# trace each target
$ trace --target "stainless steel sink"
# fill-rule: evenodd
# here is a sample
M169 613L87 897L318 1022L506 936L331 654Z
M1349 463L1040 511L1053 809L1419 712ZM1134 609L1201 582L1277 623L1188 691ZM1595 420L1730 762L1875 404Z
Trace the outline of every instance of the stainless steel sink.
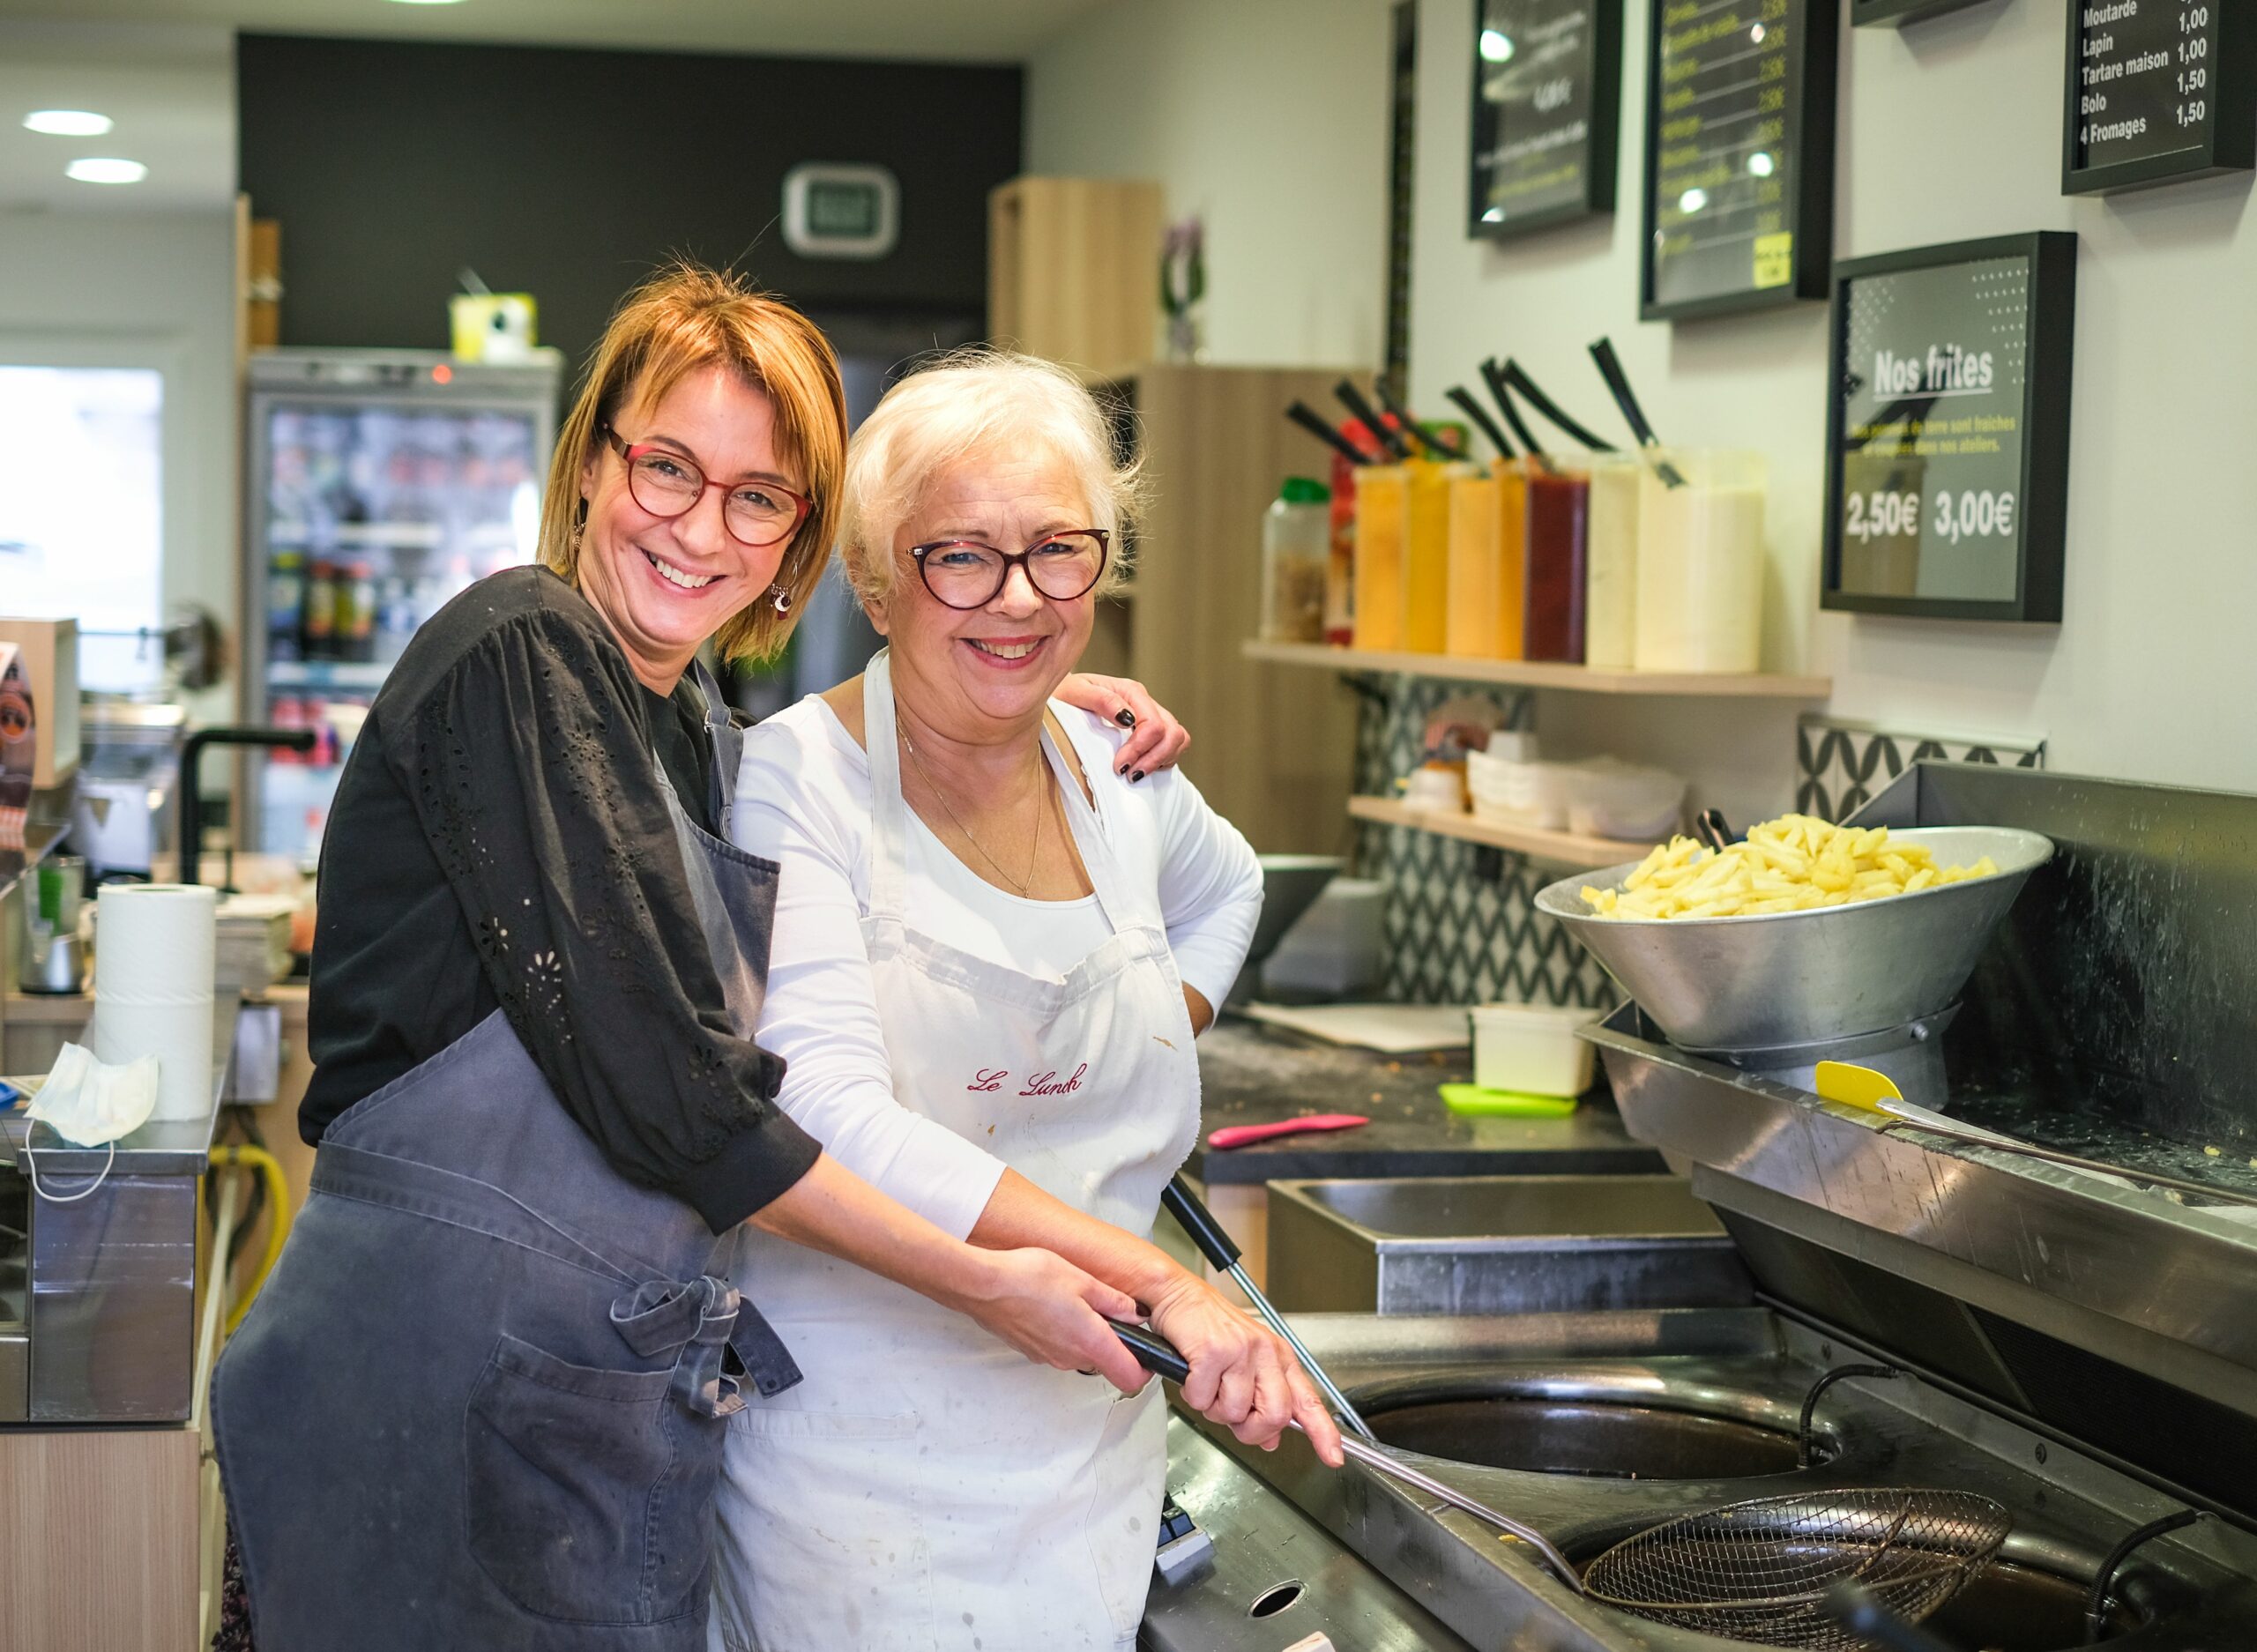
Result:
M1269 1294L1285 1312L1480 1314L1741 1306L1753 1300L1748 1276L1722 1225L1682 1179L1661 1174L1281 1181L1269 1184Z

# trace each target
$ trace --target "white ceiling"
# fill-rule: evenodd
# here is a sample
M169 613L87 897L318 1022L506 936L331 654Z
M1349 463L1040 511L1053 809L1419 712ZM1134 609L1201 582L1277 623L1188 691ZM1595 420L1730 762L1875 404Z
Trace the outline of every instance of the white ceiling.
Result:
M466 0L451 4L404 4L392 0L0 0L0 18L53 17L65 11L72 19L208 25L250 31L659 49L972 61L1020 61L1050 34L1108 0Z
M240 31L713 52L981 62L1022 62L1042 41L1099 6L1136 0L466 0L455 4L405 4L393 0L0 0L0 212L188 211L226 208L236 190L233 34ZM46 108L87 108L112 116L116 128L101 138L54 138L24 130L24 114ZM70 160L92 155L138 160L150 168L145 181L127 187L77 183L63 175Z

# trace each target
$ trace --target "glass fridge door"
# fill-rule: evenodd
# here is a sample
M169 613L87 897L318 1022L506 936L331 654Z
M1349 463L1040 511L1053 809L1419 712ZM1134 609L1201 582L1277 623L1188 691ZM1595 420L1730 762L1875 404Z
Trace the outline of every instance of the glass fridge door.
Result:
M406 398L360 399L326 395L266 398L255 412L264 474L258 501L264 617L264 718L273 726L313 729L317 745L306 755L279 752L264 757L252 830L261 850L313 864L342 763L376 692L417 625L480 577L533 560L547 432L543 407L440 406Z

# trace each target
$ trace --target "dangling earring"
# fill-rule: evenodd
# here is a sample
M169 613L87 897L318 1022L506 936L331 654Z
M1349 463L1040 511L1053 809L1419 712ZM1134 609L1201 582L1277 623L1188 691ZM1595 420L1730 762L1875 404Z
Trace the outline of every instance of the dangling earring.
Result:
M771 586L771 596L774 610L779 615L787 614L791 606L791 594L786 586L780 582Z

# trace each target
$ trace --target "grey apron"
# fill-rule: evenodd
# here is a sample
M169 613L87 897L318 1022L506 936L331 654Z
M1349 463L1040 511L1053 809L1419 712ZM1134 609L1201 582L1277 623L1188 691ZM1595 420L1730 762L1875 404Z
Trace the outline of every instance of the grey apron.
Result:
M725 1419L743 1406L740 1372L765 1396L798 1382L799 1370L764 1320L726 1280L727 1256L689 1205L622 1179L559 1102L499 1009L459 1040L339 1116L319 1145L309 1199L268 1283L217 1366L211 1399L214 1444L240 1547L259 1652L406 1652L460 1648L538 1652L702 1652ZM702 829L667 795L701 924L738 1034L751 1037L764 993L778 869ZM699 666L713 755L713 818L726 835L742 741L711 677Z

